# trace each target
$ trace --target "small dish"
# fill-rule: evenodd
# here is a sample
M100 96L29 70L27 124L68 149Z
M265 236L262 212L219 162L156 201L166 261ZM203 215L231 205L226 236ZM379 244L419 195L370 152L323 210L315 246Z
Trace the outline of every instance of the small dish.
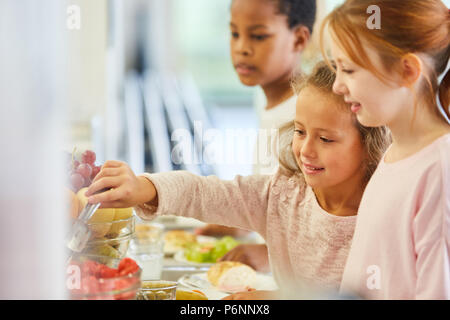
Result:
M176 300L176 292L178 284L177 282L164 280L143 280L141 283L141 287L137 295L137 300Z

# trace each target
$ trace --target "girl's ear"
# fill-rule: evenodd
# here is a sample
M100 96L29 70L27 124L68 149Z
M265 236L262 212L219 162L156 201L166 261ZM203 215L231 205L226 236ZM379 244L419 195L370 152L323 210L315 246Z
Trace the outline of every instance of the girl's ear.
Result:
M421 60L416 54L408 53L403 57L401 61L402 73L404 85L408 87L412 87L416 83L420 76L423 70L423 65Z
M294 50L297 52L302 52L305 48L309 41L311 37L311 34L306 26L302 25L300 25L294 28L295 43L294 44Z

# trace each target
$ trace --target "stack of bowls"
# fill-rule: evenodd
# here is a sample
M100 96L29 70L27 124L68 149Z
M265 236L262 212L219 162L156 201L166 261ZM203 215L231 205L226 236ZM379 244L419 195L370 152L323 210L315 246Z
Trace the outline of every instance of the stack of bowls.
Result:
M132 212L131 215L122 219L105 222L89 222L88 225L91 231L91 236L83 253L87 254L91 254L99 256L105 256L118 259L125 257L127 253L130 241L133 237L135 229L135 216Z

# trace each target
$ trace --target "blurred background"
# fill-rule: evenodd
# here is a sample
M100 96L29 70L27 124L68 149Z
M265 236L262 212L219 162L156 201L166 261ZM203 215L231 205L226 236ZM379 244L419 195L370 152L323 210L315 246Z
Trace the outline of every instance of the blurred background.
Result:
M156 172L182 168L199 174L215 174L224 179L231 179L237 174L251 174L253 153L251 131L258 128L258 108L264 107L264 97L260 88L244 86L240 83L232 65L229 52L229 42L230 0L163 0L93 0L70 1L80 7L81 29L68 30L69 69L68 113L70 142L66 148L70 152L75 145L79 150L94 149L101 164L106 158L127 161L136 172ZM208 142L201 139L209 129L217 129L213 145L226 155L235 154L233 159L224 159L209 165L200 159L207 153ZM320 56L316 38L303 56L302 67L307 71ZM323 0L318 2L318 21L342 0ZM247 133L246 146L227 135L229 129ZM181 141L178 133L191 142L191 148L177 148L177 143ZM222 135L223 140L217 139L217 134Z
M231 179L235 174L251 174L251 146L242 148L238 143L222 143L225 153L249 151L247 160L209 163L199 161L207 146L202 139L206 131L217 138L228 129L246 130L258 128L258 108L265 106L261 90L243 86L234 72L229 56L229 11L232 0L0 0L0 144L2 148L0 160L1 175L0 186L0 299L60 299L65 297L64 249L62 245L67 229L67 211L63 190L67 183L67 160L61 151L96 151L98 165L109 159L126 160L136 173L183 169L203 175L214 174L224 179ZM307 72L319 57L316 33L310 46L303 56L302 66ZM322 17L343 0L318 0L318 24ZM191 148L177 148L178 139L187 139Z

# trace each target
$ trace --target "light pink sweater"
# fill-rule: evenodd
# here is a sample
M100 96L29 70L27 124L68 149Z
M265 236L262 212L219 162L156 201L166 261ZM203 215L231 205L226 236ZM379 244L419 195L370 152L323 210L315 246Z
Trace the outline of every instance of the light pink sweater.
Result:
M366 188L360 205L353 243L346 265L342 282L342 291L351 291L369 299L450 299L450 134L447 134L410 157L394 163L385 163L383 158Z
M329 214L320 207L311 188L307 186L301 174L285 175L280 168L275 175L253 175L245 177L237 176L231 181L223 181L214 176L202 177L183 171L153 174L143 174L156 186L159 204L157 210L146 205L136 207L137 214L147 220L161 214L171 214L195 218L205 222L219 224L256 231L266 240L272 272L280 288L300 286L318 286L322 289L338 290L343 270L350 247L357 216L342 217Z

